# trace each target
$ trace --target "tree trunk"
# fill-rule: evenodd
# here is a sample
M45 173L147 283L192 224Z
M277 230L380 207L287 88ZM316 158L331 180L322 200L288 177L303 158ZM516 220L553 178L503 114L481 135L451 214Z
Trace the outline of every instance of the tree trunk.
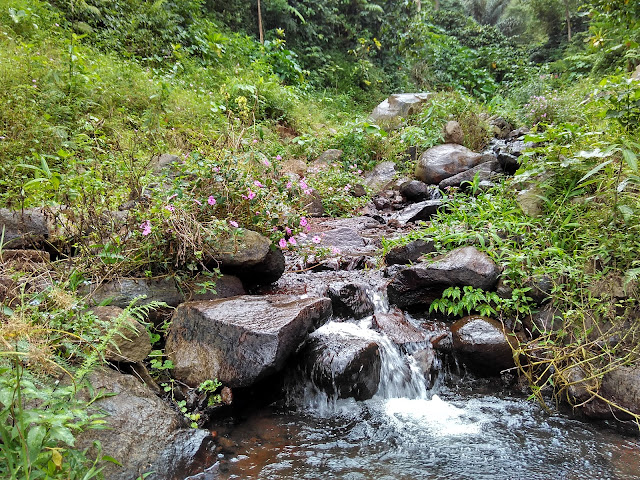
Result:
M259 38L261 44L264 45L264 37L262 21L261 8L261 4L260 0L257 0L258 18Z
M572 36L571 22L570 15L569 4L569 0L564 0L565 12L565 17L567 25L567 34L568 42L571 42Z

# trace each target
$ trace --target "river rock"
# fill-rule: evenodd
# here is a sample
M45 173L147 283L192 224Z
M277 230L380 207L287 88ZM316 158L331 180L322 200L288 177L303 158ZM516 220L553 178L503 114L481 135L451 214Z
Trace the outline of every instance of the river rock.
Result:
M398 125L403 117L405 118L419 111L424 103L433 95L429 93L403 93L401 94L393 94L377 106L375 108L369 117L370 121L376 122L378 124L385 127L394 127Z
M544 192L542 188L538 185L534 185L519 192L516 197L516 200L522 211L527 215L531 217L540 217L543 213L543 208L544 202L543 198Z
M504 172L510 175L514 175L520 166L520 163L517 156L510 153L502 152L497 155L497 159L500 164L500 166Z
M413 202L425 200L430 199L431 194L430 187L425 183L418 180L410 180L401 184L399 191L406 199Z
M303 209L307 212L310 217L321 217L325 215L325 212L321 197L320 196L317 191L314 190L308 195L303 199Z
M146 386L130 375L125 375L109 369L102 369L91 374L89 380L94 390L117 394L104 397L93 404L107 414L106 421L110 429L86 430L78 436L76 445L80 450L90 447L93 441L97 440L101 442L103 455L109 455L122 464L122 467L105 461L103 476L110 480L131 480L137 478L147 472L154 472L145 478L152 480L183 478L186 472L195 473L213 462L215 454L213 440L208 431L199 429L188 429L184 417L161 400Z
M148 356L152 349L151 338L145 326L131 316L127 316L122 319L122 323L113 338L109 350L105 352L105 359L109 361L126 362L134 363L141 362ZM100 322L105 322L110 326L101 326L102 329L108 329L114 324L117 319L123 315L124 309L114 306L98 306L90 309Z
M174 377L190 386L196 386L208 379L216 378L229 387L245 387L282 369L287 359L305 339L308 331L324 322L331 314L331 300L327 298L308 298L292 295L273 295L269 296L242 296L211 301L189 302L180 305L174 313L167 337L166 350L175 366Z
M430 239L418 239L404 245L394 247L386 254L385 259L386 264L389 265L399 264L403 265L417 262L422 255L433 252L434 250L434 242Z
M371 189L374 194L385 190L389 184L393 181L397 173L395 163L390 161L385 161L376 165L373 170L365 174L364 182L367 187Z
M157 156L153 157L152 162L152 170L155 175L159 175L165 172L171 172L174 168L177 165L181 162L181 158L179 156L165 153Z
M379 347L377 343L371 339L359 335L357 327L350 324L333 322L322 327L311 334L301 353L304 367L317 387L331 395L336 394L340 398L352 397L358 400L365 400L371 398L377 391L380 379L381 361Z
M347 283L343 284L331 284L328 290L328 295L332 301L333 311L334 315L345 318L349 318L360 319L372 315L374 310L374 305L367 292L367 286L361 283Z
M42 210L34 208L26 209L19 211L14 211L4 208L0 208L0 234L4 229L3 248L28 248L32 246L39 246L43 245L49 236L49 225L46 217Z
M316 172L328 170L332 164L338 162L341 158L343 154L343 151L338 149L330 149L323 152L317 159L313 161L311 168L312 171Z
M421 349L411 355L414 359L415 363L419 370L423 375L427 383L427 386L432 386L434 378L437 374L436 366L437 366L436 356L433 348L429 342L425 348Z
M450 121L445 124L443 129L444 139L445 143L452 144L457 144L462 145L464 141L464 135L462 129L460 125L457 121Z
M640 366L620 366L607 373L604 374L599 392L601 396L617 405L626 409L635 414L640 415ZM587 416L594 418L604 418L612 419L617 418L630 419L629 415L599 399L594 399L584 405L582 409ZM590 396L583 393L580 397L581 402L587 400Z
M504 139L508 137L509 133L514 129L509 122L504 119L500 117L491 118L489 122L493 130L495 136L500 139Z
M222 271L239 277L244 281L251 284L266 284L274 282L283 274L285 267L285 261L283 253L280 249L271 248L271 241L266 237L252 230L242 229L240 235L234 235L221 242L214 257L215 263L220 265Z
M388 285L387 290L390 303L402 307L429 304L439 297L446 288L453 286L471 286L488 290L492 289L496 283L500 272L499 268L492 259L474 247L470 246L456 249L441 257L406 268L397 272Z
M427 221L440 210L445 206L442 200L426 200L421 202L412 204L402 210L392 217L398 221L400 225L404 225L418 221Z
M452 176L441 181L438 186L442 190L453 187L464 187L463 183L470 184L474 181L476 175L478 175L480 181L490 181L501 169L499 162L496 160L492 160L478 165L465 171Z
M502 370L514 367L513 352L509 339L505 334L501 323L489 318L478 316L468 316L454 323L451 328L453 343L453 350L461 357L468 368L482 375L499 375Z
M431 148L421 155L416 166L415 173L416 178L428 184L438 184L445 179L458 174L485 162L495 160L495 156L489 154L485 155L476 153L461 145L453 144L443 144Z
M427 333L411 324L405 317L404 313L399 308L393 308L387 313L376 313L373 317L373 327L378 331L383 333L394 343L398 345L403 345L409 343L418 343L425 342L429 339Z

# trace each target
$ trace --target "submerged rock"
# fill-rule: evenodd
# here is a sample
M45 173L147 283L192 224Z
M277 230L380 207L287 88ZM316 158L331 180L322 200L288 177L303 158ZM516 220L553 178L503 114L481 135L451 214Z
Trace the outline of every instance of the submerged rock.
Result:
M331 315L331 301L327 298L307 298L291 295L273 295L269 296L243 296L219 300L184 303L176 309L167 338L166 349L175 366L174 374L177 379L191 386L196 386L208 379L218 378L222 383L231 387L245 387L282 369L287 359L303 341L311 328L322 324Z
M495 160L495 156L476 153L463 146L455 144L443 144L431 148L422 154L418 161L415 171L415 175L417 179L428 184L438 184L445 179L458 174L485 162Z
M93 441L97 440L101 442L103 455L108 455L116 459L122 466L106 462L102 474L110 480L129 480L137 478L148 472L152 472L146 479L156 480L177 478L185 472L195 473L206 465L212 463L214 457L213 440L208 431L199 429L188 429L184 417L162 401L146 386L130 375L126 375L105 368L91 374L89 380L94 390L117 394L113 396L105 396L93 404L109 415L105 419L110 429L86 430L77 439L77 448L82 449L90 447Z
M492 259L472 246L456 249L441 257L403 269L396 273L389 284L387 290L390 303L403 307L424 304L428 305L440 296L445 289L452 286L471 286L488 290L492 289L496 283L500 272L499 268Z
M379 347L374 340L359 335L353 325L332 323L317 330L311 334L301 353L304 368L308 373L316 386L331 395L335 394L340 398L352 397L358 400L365 400L370 398L376 393L380 380L381 361Z
M458 354L468 368L481 375L499 375L501 371L515 366L510 340L504 332L502 324L494 319L478 316L468 316L454 323L451 328L454 352Z

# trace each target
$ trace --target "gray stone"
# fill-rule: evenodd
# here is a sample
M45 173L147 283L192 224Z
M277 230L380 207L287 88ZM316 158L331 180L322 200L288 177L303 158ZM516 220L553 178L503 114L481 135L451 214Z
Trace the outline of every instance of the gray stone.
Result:
M401 264L403 265L417 262L422 255L433 252L434 250L434 244L433 240L417 239L405 245L393 247L387 254L385 258L386 265Z
M500 117L495 117L490 120L490 124L493 129L493 132L496 137L500 139L503 139L508 137L513 128L509 122L504 119Z
M407 200L412 201L420 201L424 200L429 199L431 193L428 185L423 182L416 180L410 180L412 181L405 182L401 185L399 191Z
M4 208L0 208L0 236L4 230L3 243L3 248L26 248L43 245L48 238L50 229L49 224L45 215L42 210L34 208L26 209L19 211L14 211Z
M367 286L361 283L340 283L329 285L328 294L332 301L334 315L345 318L349 318L360 319L372 315L374 311L374 305L367 292Z
M122 317L124 309L114 306L98 306L90 309L100 321L114 325L119 316L122 318L122 323L112 340L113 343L105 353L105 359L110 361L127 362L134 363L141 362L148 356L152 349L151 338L145 326L131 316ZM104 330L110 327L102 327Z
M392 128L398 125L403 117L405 118L419 111L423 105L433 94L428 93L405 93L401 94L393 94L377 106L375 108L369 117L370 121L375 122L379 125Z
M416 178L428 184L438 184L445 179L465 171L487 161L495 160L495 156L476 153L463 146L455 144L443 144L431 148L422 154L418 161L415 171Z
M310 329L323 323L331 313L331 301L327 298L308 298L287 295L243 296L210 301L183 303L174 312L165 348L175 366L174 373L175 377L186 384L195 386L208 379L216 378L230 387L245 387L282 369L287 359L304 340Z
M516 200L522 211L527 215L531 217L540 217L543 213L543 209L544 201L542 197L544 193L541 187L535 185L527 189L520 191L517 195Z
M181 162L181 158L179 156L171 154L163 154L153 157L152 161L152 165L153 173L157 175L161 174L165 172L170 172L175 165Z
M373 327L378 331L383 333L394 343L398 345L404 345L408 343L420 343L429 341L427 333L411 324L405 317L404 313L399 308L393 308L387 313L376 313L373 318Z
M514 367L513 352L509 338L505 333L501 323L489 318L478 316L468 316L454 323L451 328L454 352L460 356L468 368L481 375L497 375L503 370ZM517 343L514 337L511 341Z
M307 212L310 217L321 217L325 215L325 211L323 205L322 200L318 192L314 191L303 199L303 209Z
M102 454L111 456L120 462L122 467L105 461L104 476L110 480L132 480L147 472L154 472L146 478L150 480L173 478L186 472L196 472L211 464L215 454L213 440L208 431L199 429L187 429L185 418L162 401L146 386L130 375L121 374L112 370L104 369L91 374L89 380L94 390L118 395L104 397L94 403L94 406L107 413L106 421L109 428L100 430L88 429L79 435L76 445L80 450L91 447L93 441L98 440L102 446Z
M271 248L271 240L257 232L243 228L240 234L231 236L221 242L220 246L216 248L217 252L213 256L214 263L218 264L223 272L238 276L244 281L251 284L266 284L274 282L284 273L285 265L284 255L280 249Z
M381 365L379 346L372 339L360 336L351 324L330 323L317 330L311 334L301 353L304 368L308 373L316 386L331 395L335 394L340 398L352 397L358 400L365 400L371 398L376 392L379 386Z
M445 206L442 200L428 200L410 205L392 217L398 221L400 225L405 225L408 223L419 221L427 221L440 210Z
M388 285L387 290L390 303L403 307L428 304L439 298L445 289L452 286L468 286L489 290L495 286L500 272L499 268L492 259L472 246L459 248L433 260L403 269L396 273Z
M462 145L464 141L464 135L462 129L460 125L457 121L450 121L445 124L443 131L445 143L456 144Z
M474 182L476 175L478 175L479 181L490 181L501 169L499 162L496 160L492 160L478 165L465 171L442 180L439 184L439 188L442 190L452 187L467 187Z
M385 190L389 184L393 181L397 173L395 163L390 161L380 162L372 171L366 173L364 181L365 185L375 194Z

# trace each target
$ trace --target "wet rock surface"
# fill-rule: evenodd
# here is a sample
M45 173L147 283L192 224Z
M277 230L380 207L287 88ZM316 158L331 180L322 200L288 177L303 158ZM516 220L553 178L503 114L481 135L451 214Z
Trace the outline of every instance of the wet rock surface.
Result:
M94 439L102 442L102 455L110 455L121 463L123 467L107 462L103 471L104 477L113 480L131 480L149 472L154 472L146 478L157 480L176 478L185 471L197 471L202 469L202 465L213 460L212 438L207 430L188 429L183 416L172 409L160 399L147 387L131 375L125 375L112 370L104 369L91 374L89 381L96 391L114 392L116 396L108 396L95 402L95 406L107 413L108 430L87 430L78 437L77 444L80 449L90 447Z
M440 210L445 207L442 200L428 200L410 205L392 217L401 225L405 225L409 223L420 221L427 221Z
M387 265L399 264L403 265L417 262L422 255L430 253L434 251L434 244L433 240L427 239L417 239L405 245L393 247L384 258Z
M496 159L492 154L482 154L476 153L461 145L455 144L443 144L431 148L422 154L417 163L415 171L415 175L417 179L427 184L438 184L447 178L454 176L478 165Z
M445 255L428 262L424 262L401 270L395 274L388 286L387 291L390 303L399 306L400 308L418 305L427 305L440 296L445 289L451 286L471 286L488 290L492 289L496 284L500 272L499 268L492 259L474 247L463 247L452 251Z
M512 350L508 338L504 332L504 328L500 322L486 317L476 316L468 316L454 323L451 328L454 352L461 357L469 369L480 375L498 375L501 371L515 366Z
M500 163L496 160L492 160L480 164L465 171L452 176L441 181L438 186L443 190L454 187L463 187L467 186L475 181L477 176L479 182L492 180L501 170Z
M334 315L344 318L349 318L360 319L364 317L372 315L374 311L374 305L368 295L368 287L361 283L353 283L339 284L331 284L327 292L329 297L332 301Z
M400 309L395 308L386 313L376 313L373 317L373 325L374 329L384 334L394 343L398 345L404 345L408 343L419 343L428 341L429 337L427 332L411 324L406 318L404 314Z
M358 400L365 400L371 398L377 391L380 379L381 359L378 345L373 340L356 335L349 329L342 329L334 324L329 324L312 333L302 351L304 367L314 384L322 390L331 395L335 394L340 398L352 397Z
M282 369L287 359L298 347L312 328L320 325L331 315L331 301L327 298L307 298L290 295L271 295L267 296L245 296L209 301L183 303L175 312L167 338L166 350L175 366L174 374L177 379L189 385L195 386L208 379L217 378L224 384L233 388L248 386Z

